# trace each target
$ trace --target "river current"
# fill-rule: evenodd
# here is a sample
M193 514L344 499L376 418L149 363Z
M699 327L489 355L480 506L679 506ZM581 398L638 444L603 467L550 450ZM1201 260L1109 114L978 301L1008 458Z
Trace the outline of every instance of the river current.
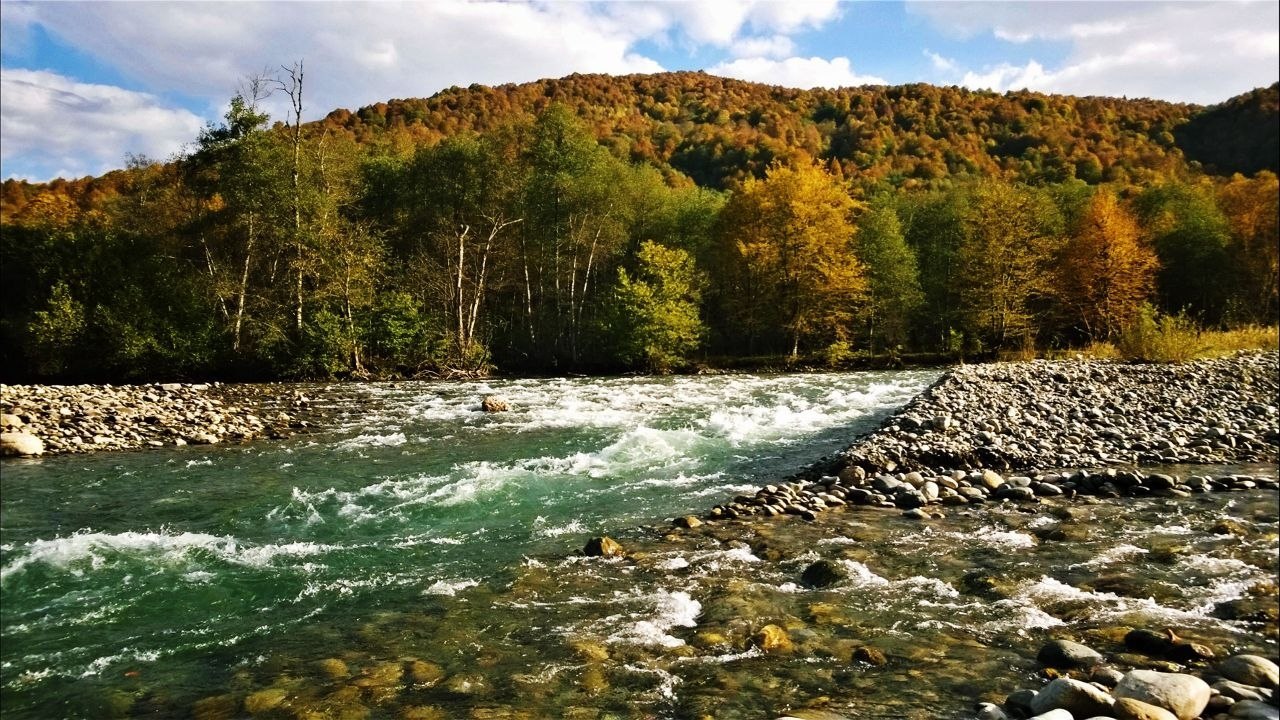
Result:
M285 441L55 457L4 463L0 514L0 701L8 717L536 718L767 717L814 707L861 717L967 717L974 701L1033 684L1035 648L1049 636L1083 637L1104 649L1121 627L1169 627L1222 648L1275 654L1275 637L1255 622L1222 613L1221 604L1266 592L1277 553L1275 494L1263 492L1064 506L1028 513L1009 508L966 508L927 524L877 510L828 513L812 524L790 518L665 535L672 517L692 513L800 470L876 424L938 378L937 370L883 373L398 383L302 388L336 413L333 426ZM821 556L843 562L849 577L836 587L813 591L798 584L803 567ZM631 551L627 559L588 559L575 554L590 536L608 533ZM750 640L765 622L787 629L793 648L765 655ZM486 415L479 402L487 393L505 396L512 411ZM887 657L885 665L850 660L865 645ZM1213 532L1228 517L1238 533Z

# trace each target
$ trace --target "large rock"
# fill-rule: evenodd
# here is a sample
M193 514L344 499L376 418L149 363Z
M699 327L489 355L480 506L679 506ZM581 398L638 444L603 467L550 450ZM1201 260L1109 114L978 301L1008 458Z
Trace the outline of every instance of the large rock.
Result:
M1039 691L1031 702L1031 711L1040 714L1059 709L1066 710L1075 718L1087 718L1099 715L1109 715L1114 701L1106 692L1088 683L1064 677L1055 679Z
M489 413L498 412L504 412L510 409L508 402L504 398L494 395L484 396L481 405L482 410Z
M0 415L0 426L15 428L20 428L25 424L18 415L6 413L4 413Z
M38 456L44 453L44 443L39 437L27 433L15 432L0 433L0 455L11 456Z
M1192 675L1144 670L1132 670L1122 679L1113 692L1116 698L1132 698L1170 711L1180 720L1191 720L1199 715L1207 705L1211 694L1211 688L1201 679Z
M817 588L827 587L835 584L845 579L848 575L843 566L830 560L820 559L807 567L803 572L801 578L806 585Z
M1280 669L1275 662L1256 655L1237 655L1228 658L1217 665L1218 673L1229 680L1248 685L1259 687L1276 688L1280 677Z
M624 549L618 542L607 536L603 536L590 539L585 546L583 550L584 554L588 556L605 557L620 557L626 554Z
M1047 643L1038 651L1037 660L1048 667L1062 669L1085 668L1092 667L1102 662L1103 658L1101 654L1082 644L1067 640L1057 639Z
M792 643L787 631L777 625L767 624L752 636L752 644L767 653L789 652L792 648Z

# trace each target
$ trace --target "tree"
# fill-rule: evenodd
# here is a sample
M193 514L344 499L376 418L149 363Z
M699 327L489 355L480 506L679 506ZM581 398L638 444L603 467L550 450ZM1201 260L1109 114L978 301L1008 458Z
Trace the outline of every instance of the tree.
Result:
M1277 284L1280 280L1280 185L1274 172L1262 171L1249 180L1237 174L1218 190L1218 203L1229 225L1231 233L1230 252L1236 291L1232 309L1239 319L1256 322L1275 323L1280 312L1280 297Z
M773 164L762 181L750 177L725 205L723 236L738 269L737 303L750 314L767 312L766 304L774 309L771 314L786 335L791 356L798 356L802 341L822 337L829 341L845 339L857 303L867 285L863 269L853 253L854 226L850 217L855 204L836 179L815 163L790 167Z
M200 135L197 152L188 160L194 185L203 193L208 222L205 232L198 233L212 287L221 307L234 306L225 312L230 326L232 352L240 354L249 305L251 273L260 256L279 250L271 242L283 227L277 212L285 205L285 189L279 171L286 166L279 143L264 129L269 117L257 109L257 103L267 96L266 79L254 77L246 81L245 89L232 98L224 125L206 128ZM267 285L274 285L275 265L268 262Z
M1064 248L1058 267L1058 278L1055 289L1057 298L1069 315L1078 320L1085 335L1091 340L1112 339L1133 319L1154 290L1154 278L1157 262L1154 252L1149 248L1136 221L1120 204L1112 191L1104 187L1095 191L1085 211Z
M906 342L911 316L923 301L915 253L905 242L898 217L892 208L881 206L872 209L858 221L857 254L866 270L868 294L865 312L869 350L875 353L875 341L880 338L891 350Z
M705 278L696 268L692 256L684 250L666 247L655 242L645 241L641 245L637 258L639 267L633 277L624 269L619 269L614 308L615 330L618 334L619 356L623 361L653 371L664 371L686 361L688 354L697 348L703 334L703 327L699 317L699 305Z
M1219 325L1226 317L1233 284L1230 278L1230 257L1227 249L1231 239L1231 231L1208 186L1169 182L1144 189L1134 201L1140 223L1150 232L1160 267L1157 275L1160 306L1165 314L1193 313L1206 325Z
M968 208L970 188L961 186L949 190L898 195L894 200L905 239L917 258L922 296L922 303L915 317L914 334L926 346L951 350L953 338L958 337L961 324L960 311L963 304L961 294L959 251L964 239L964 226L962 220Z
M962 217L963 238L958 254L960 273L958 277L963 299L962 315L969 334L992 348L1008 347L1014 339L1027 343L1038 328L1036 304L1051 292L1051 261L1060 245L1061 219L1051 199L1043 191L996 181L987 181L976 187L969 205Z

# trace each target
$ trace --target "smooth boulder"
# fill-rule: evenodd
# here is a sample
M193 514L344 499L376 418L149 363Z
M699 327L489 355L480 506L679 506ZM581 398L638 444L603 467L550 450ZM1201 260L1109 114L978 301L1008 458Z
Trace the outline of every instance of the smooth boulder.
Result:
M44 442L38 437L29 433L13 432L0 433L0 454L7 456L38 456L44 453Z
M1168 710L1133 698L1119 698L1116 702L1113 709L1113 716L1118 720L1177 720L1176 716Z
M1132 698L1170 711L1180 720L1191 720L1199 715L1208 704L1212 691L1208 684L1199 678L1191 675L1144 670L1133 670L1126 674L1114 690L1115 699Z
M1246 685L1269 688L1276 688L1280 677L1280 669L1275 662L1260 656L1243 654L1230 657L1218 664L1217 669L1222 676L1230 680Z
M1062 669L1085 668L1090 668L1102 662L1103 658L1101 654L1086 646L1069 640L1057 639L1049 642L1042 646L1037 655L1037 660L1045 666Z
M1106 692L1091 684L1069 678L1061 677L1052 681L1038 692L1031 702L1031 711L1040 714L1059 709L1069 711L1073 717L1086 718L1098 715L1109 715L1114 701Z

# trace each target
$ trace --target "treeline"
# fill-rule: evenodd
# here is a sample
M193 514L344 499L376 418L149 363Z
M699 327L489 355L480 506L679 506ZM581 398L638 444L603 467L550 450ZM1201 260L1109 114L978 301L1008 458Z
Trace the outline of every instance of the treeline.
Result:
M760 163L738 161L715 182L694 183L673 162L639 162L601 138L591 114L557 103L482 128L414 140L390 131L374 142L334 120L302 125L300 75L283 84L298 111L273 127L258 108L261 85L236 96L223 123L204 131L189 154L166 164L139 158L105 182L6 183L0 261L4 273L0 357L5 379L150 380L159 377L289 378L432 373L663 370L727 358L774 355L842 362L855 353L976 352L1023 347L1066 347L1112 338L1149 303L1165 313L1187 313L1206 326L1275 321L1277 314L1277 180L1272 172L1218 179L1200 174L1172 147L1161 161L1145 155L1103 165L1099 175L1048 177L1023 152L1012 173L970 165L925 182L833 160L830 151L798 143ZM714 82L787 96L799 93L681 73L672 82ZM972 94L989 100L1022 104L1017 95ZM1153 166L1138 182L1129 169Z

